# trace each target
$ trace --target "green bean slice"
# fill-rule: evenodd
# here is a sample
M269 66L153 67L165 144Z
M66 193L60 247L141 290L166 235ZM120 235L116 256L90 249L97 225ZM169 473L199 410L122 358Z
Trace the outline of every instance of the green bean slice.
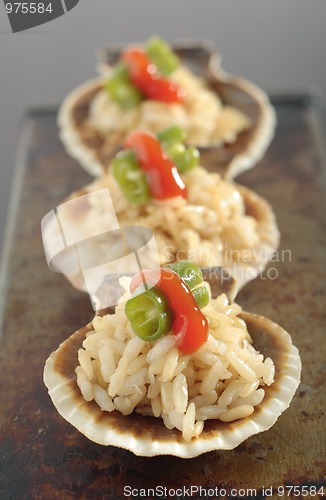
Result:
M154 287L150 289L136 294L127 301L125 308L126 315L130 322L134 333L143 340L149 342L155 341L171 329L173 315L170 309L165 295Z
M184 260L170 264L167 267L177 273L181 277L183 281L189 289L193 294L198 306L200 309L204 307L208 304L209 300L209 294L207 288L204 286L200 286L203 281L203 277L202 272L199 266L188 261Z
M126 66L122 64L118 64L115 68L114 72L110 79L105 83L105 88L112 100L116 102L120 107L127 110L134 107L140 103L143 97L139 90L132 84L129 78L128 70Z
M205 307L209 302L209 294L207 288L204 286L199 286L192 290L191 291L193 294L199 308L201 309Z
M203 275L201 270L199 266L187 260L179 261L168 265L167 267L177 273L182 279L188 288L191 290L203 282Z
M147 54L151 60L156 66L161 75L166 76L170 75L179 65L180 63L178 56L173 52L169 44L165 42L165 41L158 37L151 37L147 42L145 48Z
M181 127L177 125L173 125L169 127L164 129L157 133L157 136L160 142L165 145L165 144L169 144L180 143L185 142L187 135L184 129Z
M192 146L186 148L185 144L179 143L175 143L171 144L164 144L163 147L166 153L176 166L178 170L181 174L191 170L195 167L199 165L200 155L198 149Z
M200 155L198 149L192 146L191 146L187 148L186 149L183 155L178 155L175 161L177 167L179 172L183 173L187 172L191 170L195 167L199 165L200 157Z
M117 182L123 194L130 203L137 205L145 204L151 197L148 182L145 174L141 169L138 163L136 156L133 151L127 149L119 152L113 160L111 164L113 175Z

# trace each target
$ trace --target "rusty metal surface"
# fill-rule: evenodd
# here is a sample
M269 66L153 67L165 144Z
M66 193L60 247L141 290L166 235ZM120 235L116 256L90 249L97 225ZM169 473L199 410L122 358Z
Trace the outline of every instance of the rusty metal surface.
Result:
M256 488L256 498L264 498L261 487L274 486L274 498L278 498L275 488L281 485L322 485L325 477L325 319L325 167L319 147L318 131L315 125L318 106L300 99L292 102L280 99L277 106L278 126L275 139L261 164L236 180L263 195L274 206L282 236L281 247L284 262L271 262L269 273L247 285L238 297L238 301L245 309L268 317L289 331L301 354L303 365L302 382L290 407L271 430L250 438L235 450L212 452L190 460L184 460L173 457L139 458L126 451L111 447L101 447L89 441L60 417L52 405L42 380L44 361L65 337L92 319L93 313L88 297L72 289L63 277L48 270L43 253L40 230L40 221L44 214L56 206L64 197L91 179L65 154L59 141L53 112L34 112L27 117L21 131L20 156L21 169L16 174L16 192L22 179L17 214L12 224L13 234L7 248L8 257L3 264L1 297L3 309L3 323L0 341L0 499L73 499L124 498L124 485L136 488L153 488L157 486L172 488L194 485L210 488ZM13 220L15 210L12 206L10 216Z

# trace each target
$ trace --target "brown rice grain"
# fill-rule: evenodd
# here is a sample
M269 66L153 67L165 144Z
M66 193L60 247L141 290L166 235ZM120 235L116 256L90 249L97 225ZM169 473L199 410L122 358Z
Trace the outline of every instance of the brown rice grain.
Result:
M146 383L147 368L143 368L131 375L125 377L122 384L119 389L118 394L121 395L127 396L131 395L135 393L136 394L140 392L140 387Z
M109 385L108 394L112 397L116 396L119 390L123 383L125 377L128 364L128 360L124 358L121 358L120 360L117 368L111 377Z
M175 378L173 382L173 400L174 406L177 412L181 413L185 413L187 408L188 400L188 389L186 377L180 372Z
M126 345L125 343L118 340L114 338L115 339L108 339L107 342L110 347L115 355L122 356L125 349Z
M115 407L118 411L124 415L127 415L131 413L133 409L129 399L128 396L116 396L114 399L114 403Z
M193 403L196 407L196 409L206 406L210 405L216 402L217 398L216 390L215 392L214 390L204 395L199 395L192 398L190 402Z
M190 360L188 365L183 371L183 373L186 377L188 382L188 386L190 387L195 383L196 379L196 372L194 368L193 362Z
M191 386L190 387L188 383L188 397L191 398L196 397L194 396L200 395L200 390L201 382L197 382Z
M198 420L217 419L224 411L225 413L225 408L215 404L216 405L210 405L199 408L196 411L196 417Z
M166 357L165 365L164 366L162 376L162 381L166 381L171 380L174 374L175 370L177 366L179 354L179 350L177 347L173 347L168 353Z
M173 429L173 425L171 423L169 419L169 415L165 414L167 413L162 413L161 415L165 426L169 429Z
M94 387L87 376L83 370L81 366L78 366L75 371L77 376L77 384L82 394L84 399L87 401L92 401L94 398Z
M136 336L132 338L131 339L127 344L125 349L123 353L123 357L127 359L129 364L132 361L138 356L145 344L143 340Z
M235 407L244 404L254 406L256 406L261 403L265 395L265 393L264 389L260 388L248 396L249 397L243 398L239 397L238 399L233 402L230 406Z
M140 386L142 387L138 387L138 391L135 393L129 396L130 405L131 405L133 411L138 404L142 401L146 393L146 387L144 386Z
M173 386L172 382L168 381L169 382L162 382L161 385L161 395L162 411L168 414L173 410Z
M141 354L131 362L128 366L127 371L127 375L131 375L139 370L143 368L147 365L146 360L146 354Z
M180 431L182 431L183 424L184 412L181 412L181 413L175 410L172 410L169 414L169 418L171 425L172 425Z
M147 392L147 395L149 399L153 399L157 397L160 393L161 387L161 385L158 379L155 379L154 382L149 384Z
M238 380L233 380L226 388L222 393L219 398L218 400L218 404L222 407L228 407L239 395L243 387L243 383L242 383Z
M235 355L236 354L232 352L227 355L227 356L231 364L236 371L245 379L250 382L254 382L257 378L255 373L252 368L251 368L243 361Z
M226 351L227 351L227 347L226 343L215 339L211 333L209 333L206 345L209 350L214 353L217 354L221 355L225 355Z
M85 373L89 380L92 380L94 377L93 368L90 355L84 349L80 348L78 351L78 361L80 365L83 369Z
M195 422L196 410L195 405L194 403L190 403L188 407L187 411L183 418L182 433L183 437L185 441L190 441L192 438L194 434L195 428Z
M258 379L253 382L251 382L245 383L239 394L242 398L246 398L247 397L257 389L259 385L259 381Z
M102 387L103 389L107 390L108 384L106 381L104 381L101 371L101 366L99 360L95 360L97 359L93 360L92 361L93 370L94 376L94 380L96 380L96 383Z
M190 357L189 355L185 356L180 356L179 354L179 358L177 366L175 370L174 375L177 375L182 372L187 365L189 361Z
M197 355L197 359L201 361L203 363L210 366L213 366L220 361L216 354L206 351L204 352L202 352Z
M99 361L101 369L101 373L103 378L105 382L109 383L110 379L110 378L113 374L116 368L116 364L114 358L113 352L111 347L107 344L102 344L102 345L99 350Z
M150 374L161 375L163 371L166 361L166 355L158 359L154 361L154 362L150 364L148 369Z
M151 400L151 405L153 413L155 417L159 417L161 414L162 409L161 400L160 396L158 395Z
M271 358L266 358L264 362L264 366L265 370L263 374L263 379L266 385L270 385L273 383L275 374L275 366Z
M110 412L114 410L115 408L114 404L112 400L108 395L107 391L105 391L102 387L97 384L94 384L94 398L97 404L100 406L101 410Z
M197 421L195 424L193 437L197 437L202 433L204 426L204 422L202 421Z
M205 394L209 393L216 388L217 382L218 384L219 379L221 379L224 371L223 367L221 367L221 363L216 363L216 365L212 366L208 371L206 375L202 380L201 387L200 385L200 390L201 394Z
M172 335L167 335L163 337L156 343L154 345L150 350L147 355L147 360L149 364L151 364L155 361L159 359L167 353L175 344L175 337Z
M224 422L229 422L241 419L249 416L253 413L254 409L254 407L249 405L242 405L235 408L230 409L226 411L219 416L219 419Z

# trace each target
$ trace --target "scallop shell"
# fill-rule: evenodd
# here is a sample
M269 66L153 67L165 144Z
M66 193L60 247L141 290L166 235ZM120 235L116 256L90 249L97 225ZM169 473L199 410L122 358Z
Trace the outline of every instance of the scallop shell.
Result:
M246 210L246 214L252 216L257 222L257 232L260 238L260 242L248 254L248 259L244 262L232 262L227 266L224 264L228 271L236 280L239 290L248 282L255 278L263 271L276 249L278 248L280 236L273 210L270 204L264 199L249 189L243 186L234 184L243 197ZM83 234L82 227L84 217L89 209L86 199L84 205L78 205L80 212L65 210L65 217L71 217L71 224L81 228L81 234ZM69 199L77 198L78 197L105 187L105 178L97 180L72 194ZM84 279L82 273L74 274L67 274L66 272L65 276L76 289L83 291L87 291ZM50 223L46 229L43 235L47 240L48 245L51 246L51 240L56 241L58 236L56 227Z
M242 172L252 167L260 160L270 143L274 135L276 120L274 110L265 92L257 86L242 78L231 76L222 70L218 53L212 44L204 41L195 45L191 44L182 48L174 47L183 62L191 67L194 66L207 80L208 86L222 99L223 103L241 111L248 116L252 124L248 130L239 134L237 138L232 144L204 147L199 148L203 159L207 167L219 172L226 178L233 179ZM100 176L124 138L120 135L112 133L111 140L112 147L107 147L104 153L100 151L101 138L95 134L91 137L83 137L80 124L87 120L90 102L103 87L103 77L91 79L74 89L64 100L59 110L58 121L61 139L68 153L80 163L83 168L93 176ZM114 52L113 57L107 57L110 63L116 62L118 52Z
M90 323L68 338L47 360L44 369L44 381L54 405L62 416L88 438L99 444L117 446L128 450L140 456L172 455L184 458L191 458L213 450L233 449L250 436L267 430L274 425L281 413L287 409L294 395L300 381L301 365L298 349L292 344L290 335L282 328L266 318L249 313L243 313L241 316L246 322L254 343L254 347L266 356L272 357L276 370L274 383L265 389L265 398L255 409L254 413L249 417L229 423L213 420L207 421L201 435L189 442L184 441L180 432L175 429L169 431L160 419L152 417L146 417L134 412L126 417L116 411L110 413L102 411L95 402L88 402L83 399L76 382L75 368L77 364L77 352L83 341L86 333L93 329Z
M252 260L248 263L242 263L229 270L231 274L236 280L240 289L247 283L258 276L264 269L279 245L280 235L276 222L275 215L271 206L265 199L258 195L253 191L241 185L237 185L237 188L243 197L246 210L246 214L252 216L257 222L257 231L262 241L252 250Z

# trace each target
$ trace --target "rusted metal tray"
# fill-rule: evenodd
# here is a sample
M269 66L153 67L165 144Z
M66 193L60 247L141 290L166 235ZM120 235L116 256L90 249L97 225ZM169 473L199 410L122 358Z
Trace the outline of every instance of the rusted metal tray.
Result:
M273 486L273 499L282 497L279 487L288 486L285 497L291 486L297 486L296 497L321 498L317 495L305 496L324 484L326 470L325 463L325 251L326 245L325 222L325 154L322 146L326 139L320 116L320 103L307 95L293 97L285 96L274 99L278 118L276 137L260 165L236 179L268 199L274 206L282 236L280 253L263 276L246 286L238 297L240 304L247 310L269 317L289 331L301 353L303 365L302 383L290 407L271 430L250 438L235 450L212 452L188 461L172 457L139 458L124 450L99 446L89 441L59 416L52 404L42 380L44 361L65 337L89 321L93 314L89 297L73 290L63 277L48 270L43 252L40 229L41 218L67 195L91 179L65 152L59 140L56 125L56 109L33 110L25 117L21 129L14 185L2 266L1 303L3 320L0 341L0 499L75 499L124 498L136 493L147 498L186 498L193 487L193 498L200 498L196 486L218 498L220 494L215 488L225 488L227 493L238 490L238 498L265 498Z

